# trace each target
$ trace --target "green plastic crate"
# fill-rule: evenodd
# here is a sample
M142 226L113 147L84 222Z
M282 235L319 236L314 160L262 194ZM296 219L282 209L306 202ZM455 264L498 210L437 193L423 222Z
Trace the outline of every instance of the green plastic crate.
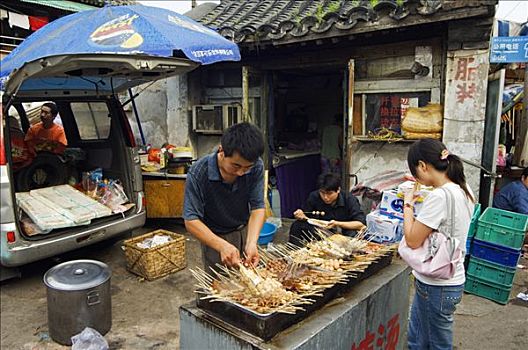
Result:
M526 231L528 226L528 215L520 214L494 208L487 208L478 220L477 231L475 237L480 240L490 242L515 249L521 249Z
M469 293L483 297L502 304L507 304L509 299L510 292L512 287L507 287L480 279L477 277L471 276L469 273L466 277L465 287L465 291Z
M515 275L516 269L491 262L473 257L472 256L468 264L467 273L470 275L478 278L482 280L494 283L499 284L504 287L512 287L513 281Z
M473 238L476 232L478 220L481 212L481 205L482 204L479 203L475 204L474 210L469 228L468 233L468 239Z

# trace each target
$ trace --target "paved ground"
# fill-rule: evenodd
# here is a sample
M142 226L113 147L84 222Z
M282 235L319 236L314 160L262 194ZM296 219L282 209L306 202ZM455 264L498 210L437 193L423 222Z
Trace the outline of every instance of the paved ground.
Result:
M46 289L42 282L42 275L51 267L61 261L84 258L96 259L107 263L112 269L112 283L113 323L111 331L105 336L111 349L177 349L179 341L179 306L194 299L192 286L194 282L188 268L158 280L149 282L143 280L125 270L125 259L121 247L121 242L96 245L55 259L50 259L24 267L22 278L2 283L0 293L1 308L0 349L69 349L55 343L48 338ZM455 317L455 341L456 349L528 349L528 302L522 303L515 300L504 306L466 293ZM187 235L187 256L188 266L193 266L200 261L199 243ZM518 292L528 290L528 270L518 270L513 290L510 297L514 298ZM145 232L157 228L164 228L177 232L184 233L182 227L172 222L150 223L140 232ZM284 240L284 232L277 237L279 241ZM528 266L528 261L524 260L520 263Z

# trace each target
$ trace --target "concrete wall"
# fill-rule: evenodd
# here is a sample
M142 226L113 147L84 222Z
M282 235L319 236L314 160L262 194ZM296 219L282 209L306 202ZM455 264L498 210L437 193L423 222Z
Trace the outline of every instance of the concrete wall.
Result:
M407 153L411 143L396 143L390 144L386 142L357 142L352 145L352 154L350 166L350 174L356 174L360 183L385 171L392 170L397 171L408 170L407 161ZM351 187L354 185L351 181Z
M161 147L166 141L177 146L186 146L190 145L189 136L190 129L189 124L190 120L187 84L187 75L182 75L158 81L142 91L135 101L147 145L150 144L154 147ZM133 112L131 104L126 106L126 111L139 144L141 143L140 133L136 122L136 118ZM143 90L146 86L141 86L133 89L134 93Z
M444 120L443 141L451 152L479 164L481 163L481 159L483 143L489 61L489 50L465 50L447 51ZM480 178L480 170L470 165L464 165L467 182L478 197Z
M167 79L167 131L169 144L170 143L177 146L190 146L190 141L189 137L190 129L190 118L188 93L187 74Z

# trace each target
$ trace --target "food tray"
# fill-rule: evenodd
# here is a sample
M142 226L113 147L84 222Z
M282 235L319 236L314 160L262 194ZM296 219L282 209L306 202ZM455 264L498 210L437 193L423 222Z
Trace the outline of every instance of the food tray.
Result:
M275 312L270 314L260 314L241 305L230 302L201 300L199 294L197 300L197 306L201 309L230 324L254 335L266 341L271 339L280 332L306 318L313 312L332 300L348 291L353 286L357 284L361 281L371 276L390 264L392 260L393 252L389 252L378 260L369 265L363 273L356 273L356 278L351 277L347 284L337 284L323 291L323 295L318 297L310 297L316 302L303 306L305 311L300 311L294 314L288 314Z

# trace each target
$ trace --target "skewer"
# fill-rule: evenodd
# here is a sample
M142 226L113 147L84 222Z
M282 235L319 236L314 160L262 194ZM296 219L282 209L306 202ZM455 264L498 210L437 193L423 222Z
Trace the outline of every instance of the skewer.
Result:
M202 299L235 303L259 313L268 313L277 312L293 314L304 308L298 306L315 302L310 297L320 296L325 289L337 284L346 284L352 278L357 278L357 273L362 272L371 264L389 252L394 250L397 245L387 246L368 246L369 240L347 237L343 246L342 241L330 240L325 230L318 230L313 234L307 235L306 244L303 248L290 243L274 245L272 250L265 250L258 248L262 263L255 267L246 268L259 277L266 276L270 278L269 274L262 272L272 266L275 272L270 276L284 276L280 278L292 278L295 283L299 283L294 292L284 290L285 300L272 298L281 298L282 294L267 296L264 303L262 297L247 290L248 286L243 281L241 271L218 265L218 270L207 272L199 268L190 271L197 280L198 293L203 294ZM340 261L339 269L344 271L325 270L317 267L318 262L325 260L324 255L319 255L330 247L338 247L350 253L351 260ZM213 289L212 284L219 281L220 292ZM280 261L276 264L270 265L272 261ZM313 249L321 249L314 254ZM240 298L245 298L244 304ZM327 259L333 255L327 255Z
M325 212L323 211L303 211L303 213L308 214L316 215L321 216L325 216Z

